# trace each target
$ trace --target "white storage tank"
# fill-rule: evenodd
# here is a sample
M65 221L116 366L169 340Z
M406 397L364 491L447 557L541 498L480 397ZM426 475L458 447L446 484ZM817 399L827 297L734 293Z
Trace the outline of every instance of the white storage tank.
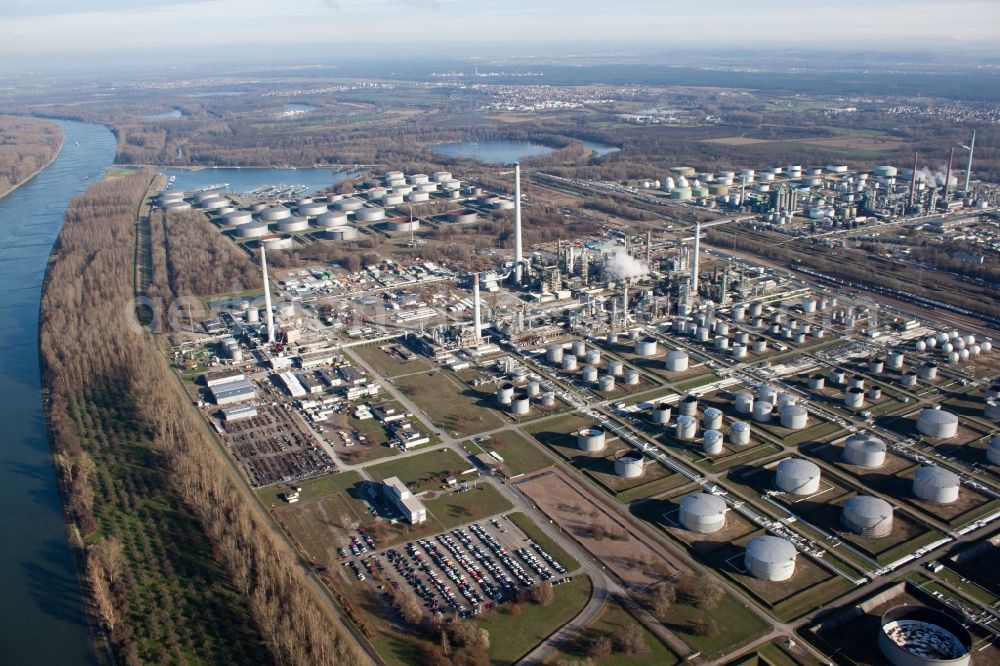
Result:
M879 358L873 358L868 360L868 372L872 374L880 374L883 372L885 364L884 360Z
M722 427L723 419L723 413L718 409L710 407L704 410L702 421L703 428L706 430L717 430Z
M234 227L251 222L253 218L251 211L234 211L223 215L222 220L223 224L228 227Z
M863 388L857 387L849 387L845 393L844 402L845 407L854 409L858 409L862 407L864 403L865 393Z
M570 355L565 355L562 360L561 366L564 371L571 372L575 371L577 368L577 360L576 356Z
M808 381L808 385L810 389L815 390L822 390L825 386L825 377L820 374L814 374L809 377Z
M843 507L842 522L850 531L867 538L881 538L891 535L893 522L893 507L883 499L871 496L858 495L847 500Z
M616 360L612 360L608 362L607 370L608 374L615 376L621 376L624 371L624 365L622 361Z
M797 495L811 495L817 493L820 486L821 472L819 467L814 463L798 458L788 458L780 462L777 467L775 483L780 490Z
M689 369L689 357L686 352L678 350L673 350L667 353L665 364L666 370L670 372L683 372Z
M499 404L508 405L511 403L514 393L514 385L510 383L504 383L499 385L496 393L496 397Z
M596 383L598 380L598 371L596 367L592 366L585 366L582 370L582 378L584 382L591 383Z
M715 349L720 351L725 350L729 348L729 339L724 336L716 336L714 342Z
M356 222L377 222L385 219L385 209L380 207L370 207L368 208L359 208L354 213L354 218Z
M987 400L984 407L984 416L989 419L995 421L1000 420L1000 401L994 400Z
M909 371L901 374L900 381L901 385L911 387L916 385L918 376L916 372Z
M691 394L687 394L678 404L678 414L693 417L696 415L698 406L698 401L697 397Z
M609 375L605 374L600 376L598 382L599 391L608 392L615 390L615 378L613 375Z
M635 348L635 352L638 356L645 357L651 357L656 355L658 350L658 344L656 338L646 338L637 342Z
M744 567L755 577L763 580L774 581L783 581L793 577L797 552L793 544L787 540L776 536L765 535L753 538L747 543L744 560Z
M986 455L988 461L995 465L1000 465L1000 434L996 435L993 435L987 448Z
M882 396L882 388L878 386L874 386L869 388L866 394L867 399L873 402L880 400Z
M599 452L605 449L606 439L605 431L599 427L594 426L578 430L577 437L577 446L580 450L588 452Z
M761 400L755 400L753 406L752 417L754 421L764 423L769 422L771 419L773 407L772 403Z
M347 215L342 211L329 211L316 217L313 222L316 226L321 227L328 228L345 225L347 224Z
M294 216L292 217L288 217L279 221L276 226L278 231L284 233L300 233L309 229L308 219L300 217Z
M553 365L562 363L564 356L564 349L561 343L549 343L546 348L546 360Z
M513 415L524 415L529 413L530 409L530 399L528 393L518 393L513 396L510 405L510 410Z
M553 406L555 403L555 396L554 392L546 392L541 395L541 404L544 406Z
M262 221L256 221L249 223L243 224L236 228L236 236L240 238L258 238L262 236L267 235L270 231L266 222Z
M895 369L897 370L903 367L905 357L902 351L893 351L888 356L886 360L886 366L891 369Z
M731 354L734 358L741 359L745 359L748 354L748 349L746 345L741 343L737 343L732 346Z
M623 478L636 478L642 476L644 469L644 457L639 453L631 451L627 451L618 456L614 462L614 467L616 475Z
M782 427L793 430L800 430L806 428L808 421L808 413L805 406L796 404L787 404L781 409L780 416L780 420Z
M681 525L691 531L704 534L716 532L725 527L727 506L725 502L721 497L706 493L693 493L682 498L680 504L679 517Z
M722 453L724 444L722 432L718 430L706 430L703 435L703 452L707 455L718 455Z
M917 471L913 483L913 492L918 498L935 503L945 504L954 502L958 499L960 487L960 478L952 472L939 467L931 466L924 466Z
M541 391L541 383L537 380L533 380L528 383L527 390L529 396L534 397L538 396Z
M886 458L887 446L883 440L866 433L857 433L851 435L846 439L843 452L843 459L850 464L871 469L881 467L884 463Z
M834 369L829 373L828 378L831 383L838 384L842 384L846 383L846 372L842 370L838 369Z
M865 380L863 376L859 375L853 375L848 381L848 388L864 388Z
M639 384L640 380L640 375L638 371L633 368L626 368L623 373L623 382L627 385L635 385Z
M652 413L652 419L655 424L662 425L668 425L671 415L671 408L669 404L665 403L658 403L653 406Z
M359 233L356 228L346 225L331 226L325 230L325 235L328 240L349 241L357 239L359 235Z
M733 445L740 446L746 446L750 444L751 427L748 423L740 421L732 423L730 430L730 441Z
M359 198L353 197L349 197L335 201L332 205L333 209L343 211L355 211L362 208L365 202Z
M575 356L580 357L585 356L586 351L586 347L584 342L580 340L572 342L572 352Z
M753 393L742 391L734 394L734 408L737 413L747 415L751 414L754 401Z
M325 203L317 203L309 202L311 203L302 204L297 207L298 215L304 217L314 217L326 213L328 209Z
M601 363L601 354L599 350L595 349L590 349L592 350L587 351L585 357L585 361L588 365L592 365L596 366Z
M936 409L923 409L918 413L916 428L924 436L937 439L947 439L957 436L959 420L956 415L948 411Z
M755 354L759 354L763 353L767 351L767 340L761 337L757 337L751 344L751 349Z
M693 416L679 415L676 421L676 438L683 441L688 441L694 439L697 433L697 421Z

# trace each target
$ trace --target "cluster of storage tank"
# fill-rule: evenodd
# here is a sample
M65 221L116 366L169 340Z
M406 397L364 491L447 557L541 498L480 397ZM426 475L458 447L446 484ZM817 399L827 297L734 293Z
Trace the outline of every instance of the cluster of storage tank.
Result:
M980 342L972 334L962 335L956 329L948 332L941 332L923 339L918 339L915 343L915 349L920 353L939 352L946 363L953 364L966 361L992 351L992 343L989 339Z

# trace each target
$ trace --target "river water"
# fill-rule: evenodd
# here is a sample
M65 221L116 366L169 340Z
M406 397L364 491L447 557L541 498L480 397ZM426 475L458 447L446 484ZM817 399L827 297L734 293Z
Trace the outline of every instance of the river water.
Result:
M63 520L42 412L38 355L38 311L43 278L49 253L63 223L63 214L72 196L83 192L113 162L116 140L104 126L58 121L66 140L58 158L35 178L0 201L0 337L0 495L3 499L0 521L0 662L7 664L57 664L70 666L95 663L83 618L80 590Z

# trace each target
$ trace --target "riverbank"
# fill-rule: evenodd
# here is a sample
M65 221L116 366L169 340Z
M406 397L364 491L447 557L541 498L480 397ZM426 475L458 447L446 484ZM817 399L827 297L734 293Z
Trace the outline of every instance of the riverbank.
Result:
M65 145L65 136L60 129L60 142L50 159L44 164L34 171L27 177L16 184L9 187L4 191L0 193L0 201L6 197L14 192L18 189L31 181L54 162L59 156ZM55 127L59 129L57 124Z

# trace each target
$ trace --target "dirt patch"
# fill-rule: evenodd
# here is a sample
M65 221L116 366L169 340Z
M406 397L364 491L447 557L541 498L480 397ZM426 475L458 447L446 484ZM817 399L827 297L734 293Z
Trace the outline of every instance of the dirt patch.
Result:
M667 557L660 547L644 538L604 508L601 504L557 471L553 470L536 475L518 483L518 487L536 503L540 509L587 550L600 560L631 588L640 589L664 580L686 574L688 570Z

